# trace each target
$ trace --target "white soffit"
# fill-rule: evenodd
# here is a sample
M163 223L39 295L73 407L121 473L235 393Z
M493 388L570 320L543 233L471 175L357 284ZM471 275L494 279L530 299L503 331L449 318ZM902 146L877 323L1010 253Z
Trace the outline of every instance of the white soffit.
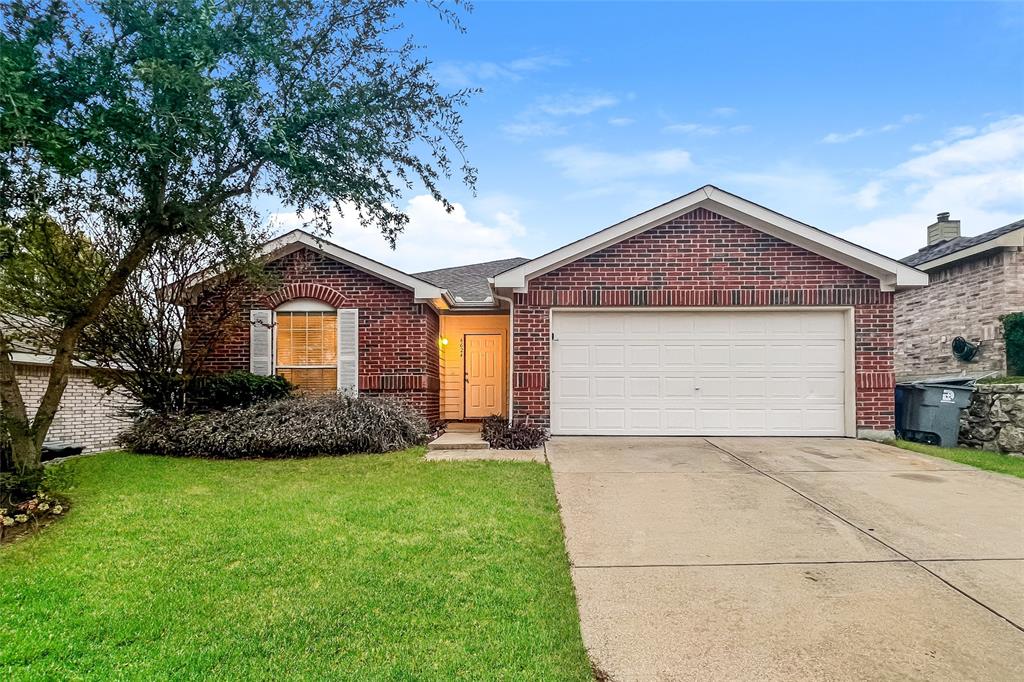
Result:
M495 288L525 290L529 280L596 252L699 208L704 208L879 279L883 291L928 285L928 275L912 267L770 210L708 184L702 188L640 214L495 276L492 281Z

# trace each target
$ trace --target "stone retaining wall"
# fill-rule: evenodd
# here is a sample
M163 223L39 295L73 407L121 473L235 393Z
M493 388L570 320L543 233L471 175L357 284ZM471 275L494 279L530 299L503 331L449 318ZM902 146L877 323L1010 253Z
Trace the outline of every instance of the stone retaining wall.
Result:
M1024 384L979 384L976 388L970 407L963 411L961 419L960 444L1020 456L1024 456Z

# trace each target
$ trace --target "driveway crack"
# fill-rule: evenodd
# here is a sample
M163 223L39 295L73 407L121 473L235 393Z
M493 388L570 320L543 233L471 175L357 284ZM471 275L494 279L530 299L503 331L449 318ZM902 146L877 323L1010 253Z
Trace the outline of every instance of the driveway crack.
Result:
M919 561L912 558L898 549L830 508L768 472L757 467L727 449L707 439L703 439L705 443L725 454L758 473L783 486L799 496L852 528L869 537L890 550L934 577L950 588L1006 622L1018 630L1024 633L1024 627L958 587L933 571Z

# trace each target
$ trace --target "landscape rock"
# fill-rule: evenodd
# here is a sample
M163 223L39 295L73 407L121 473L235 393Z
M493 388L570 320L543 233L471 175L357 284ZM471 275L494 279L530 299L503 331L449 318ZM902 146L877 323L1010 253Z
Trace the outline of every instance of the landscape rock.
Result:
M1024 384L981 384L976 387L970 406L961 413L960 443L969 447L1015 455L1024 452Z

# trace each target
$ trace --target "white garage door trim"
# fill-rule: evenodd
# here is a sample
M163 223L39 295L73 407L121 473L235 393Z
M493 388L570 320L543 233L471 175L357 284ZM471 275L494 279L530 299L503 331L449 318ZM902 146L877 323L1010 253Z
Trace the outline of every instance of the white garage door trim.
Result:
M551 432L555 435L772 435L856 436L855 354L854 309L848 306L762 306L758 307L705 307L621 308L562 307L549 309L549 327L551 331L550 364L550 400ZM725 422L714 424L714 417L722 412L708 409L702 419L690 418L688 409L664 410L666 403L664 381L657 399L616 422L612 417L606 424L595 426L599 399L595 398L593 357L585 367L582 363L563 362L563 352L571 338L570 332L559 327L558 320L573 314L645 315L667 313L701 314L706 313L728 314L763 313L794 313L813 315L828 313L841 314L842 339L831 338L841 342L843 357L828 373L834 381L842 372L841 402L835 397L823 401L819 415L825 416L830 407L833 411L831 424L817 424L805 429L809 412L801 412L800 426L787 426L781 422L771 423L775 417L784 416L784 409L763 416L765 426L737 430L731 424L739 420L735 413ZM609 370L609 386L622 385L631 371L642 379L645 373L626 368L624 359L622 365ZM585 351L592 356L595 343L588 332L579 332L589 334L574 349L578 356ZM699 360L695 356L692 367L670 378L698 380L698 376L686 377L687 373L697 373ZM647 377L667 375L660 364L647 370ZM754 410L768 402L768 397L739 406ZM614 415L617 397L612 390L607 416ZM622 395L620 407L641 404ZM718 336L703 341L720 341L727 338L736 346L737 338ZM696 330L688 337L696 343L703 340L692 335L702 333ZM574 383L580 388L579 392L565 387ZM608 339L613 345L616 339L613 329ZM726 404L737 410L736 402L730 399ZM689 393L687 398L693 403L695 393ZM628 333L624 331L621 340L625 343ZM681 409L697 406L680 404ZM754 423L760 418L751 412ZM664 326L663 318L658 321L659 328ZM557 339L559 332L568 338ZM790 377L799 375L790 370Z

